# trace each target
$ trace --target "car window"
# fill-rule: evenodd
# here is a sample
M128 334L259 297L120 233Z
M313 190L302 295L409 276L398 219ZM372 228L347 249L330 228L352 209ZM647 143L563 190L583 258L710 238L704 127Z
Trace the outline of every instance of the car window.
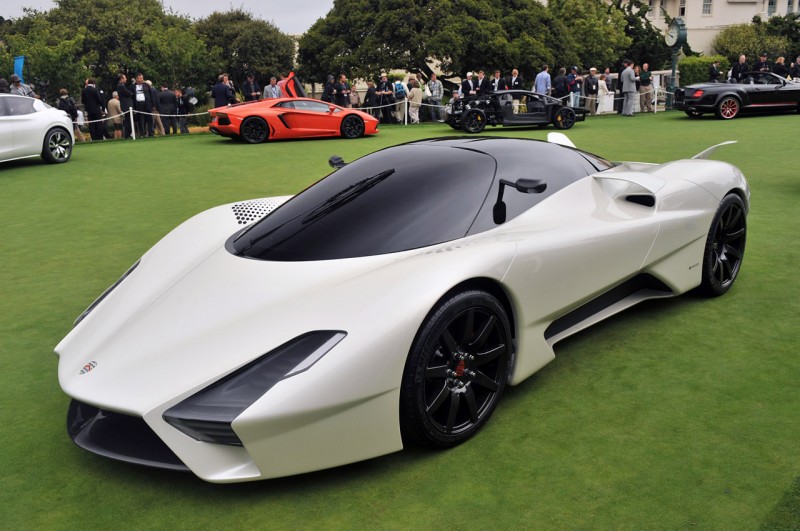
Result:
M486 198L495 176L496 163L494 158L481 152L456 147L409 144L370 154L338 170L299 194L258 222L248 231L233 238L228 243L228 249L235 254L262 260L283 261L325 260L385 254L423 247L465 237Z
M34 105L35 99L27 97L11 97L3 99L7 102L7 109L6 111L8 116L21 116L31 114L36 112Z
M0 98L0 117L5 116L7 115L7 111L6 102L7 98Z
M290 109L294 109L295 107L294 102L292 101L284 101L275 106Z
M295 109L317 112L324 113L328 113L330 109L327 103L304 100L298 100L294 102L295 104Z

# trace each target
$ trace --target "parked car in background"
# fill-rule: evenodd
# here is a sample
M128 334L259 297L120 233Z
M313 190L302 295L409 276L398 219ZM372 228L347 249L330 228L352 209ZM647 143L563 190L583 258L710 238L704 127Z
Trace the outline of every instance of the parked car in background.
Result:
M690 117L699 117L706 113L713 113L720 119L732 119L744 112L753 112L800 111L800 82L788 80L773 73L760 71L745 73L742 83L710 83L696 84L677 89L675 93L674 108L683 111Z
M74 145L73 126L71 119L66 112L54 108L40 100L25 96L6 94L0 94L0 162L40 156L49 163L63 163L70 159Z
M529 91L519 90L501 90L482 96L452 100L445 110L446 116L445 120L451 127L470 133L480 133L487 125L496 126L538 126L542 127L552 124L556 129L566 130L571 128L576 122L585 120L586 110L581 108L573 108L566 105L559 99ZM514 99L524 99L518 113L514 113Z

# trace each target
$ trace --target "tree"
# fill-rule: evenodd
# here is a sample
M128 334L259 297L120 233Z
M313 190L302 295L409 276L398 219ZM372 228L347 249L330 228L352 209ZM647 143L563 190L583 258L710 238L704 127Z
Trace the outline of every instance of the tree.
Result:
M787 47L781 52L776 54L793 58L800 54L800 12L783 16L775 16L770 18L767 23L765 30L767 35L787 38ZM760 22L760 18L754 16L754 23Z
M711 45L715 52L725 57L733 64L737 62L740 55L745 54L751 63L764 50L772 57L782 54L789 48L789 40L783 36L768 34L766 24L761 23L759 18L758 23L736 24L729 26L716 35Z
M29 12L25 18L8 26L4 39L5 43L0 45L0 64L9 66L2 71L12 71L13 56L22 55L26 57L25 81L37 85L36 90L41 94L46 89L49 96L57 95L57 91L63 87L72 89L73 95L76 87L83 87L83 82L87 76L85 68L74 59L81 53L86 36L80 31L73 32L66 38L47 18L43 13ZM41 83L49 83L50 89Z
M632 39L626 33L627 21L622 11L607 3L602 0L550 0L547 5L554 18L566 21L570 32L577 36L575 52L578 57L576 64L586 67L593 65L607 65L616 63L632 43Z
M282 33L271 23L253 18L251 14L240 9L236 9L224 13L216 12L207 17L196 22L195 30L212 52L221 58L220 70L226 72L238 85L245 80L247 72L253 72L257 77L264 78L282 73L286 73L293 68L294 42L292 38ZM214 77L221 72L212 73Z
M665 44L664 36L658 29L654 27L646 16L649 6L643 2L636 0L625 1L621 0L612 0L613 8L620 11L626 20L625 33L631 40L631 44L622 55L632 60L637 64L649 63L652 71L671 67L671 49Z
M323 83L328 74L346 72L352 77L377 77L380 73L395 69L421 72L430 76L433 64L446 76L461 76L469 70L500 68L504 73L515 67L530 80L544 61L550 64L573 61L578 59L572 51L576 45L575 39L560 20L554 18L542 4L535 0L335 0L333 8L325 18L318 20L300 40L298 57L300 70L306 80Z

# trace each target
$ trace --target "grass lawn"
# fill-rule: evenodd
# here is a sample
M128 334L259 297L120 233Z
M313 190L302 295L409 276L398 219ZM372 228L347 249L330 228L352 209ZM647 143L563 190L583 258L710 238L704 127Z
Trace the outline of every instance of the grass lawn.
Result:
M251 146L207 135L77 145L72 162L56 167L34 160L0 164L0 228L0 357L3 373L0 400L0 527L10 529L59 528L332 528L507 529L512 528L695 529L800 529L800 357L797 204L800 200L800 174L797 169L798 115L689 120L681 112L624 118L615 115L591 118L567 133L578 146L611 159L659 162L688 157L726 139L740 142L717 150L714 157L738 165L749 179L752 194L747 253L736 287L724 297L712 300L691 296L645 303L556 346L557 359L531 379L508 391L486 429L466 444L448 451L409 450L337 469L290 478L235 485L209 485L189 474L165 472L109 461L74 447L64 429L68 399L58 387L54 346L68 332L75 317L149 247L184 219L211 206L244 199L296 193L329 172L326 160L335 153L347 160L412 139L453 134L447 125L386 126L378 136L356 140L297 141ZM546 138L546 129L492 129L483 135Z

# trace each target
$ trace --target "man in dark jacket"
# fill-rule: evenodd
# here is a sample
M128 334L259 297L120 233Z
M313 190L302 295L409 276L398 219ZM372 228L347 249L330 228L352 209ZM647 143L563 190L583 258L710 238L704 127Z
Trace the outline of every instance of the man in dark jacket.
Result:
M741 55L738 62L732 67L731 72L731 78L734 82L739 83L743 83L743 78L745 73L750 71L750 67L746 62L746 55Z
M255 78L254 73L248 73L246 81L242 85L242 90L244 97L245 101L256 101L260 99L261 95L261 90L259 85Z
M174 92L168 89L167 85L162 85L159 95L158 104L159 111L165 131L165 135L174 134L178 134L177 120L175 115L177 114L177 98Z
M121 110L123 114L123 120L124 136L126 139L131 137L132 129L129 113L130 110L133 106L133 94L126 84L127 78L125 74L120 74L118 77L116 91L119 97Z
M137 130L137 134L141 137L147 136L152 128L152 113L154 101L149 86L145 81L142 73L138 73L133 87L134 99L134 106Z
M218 77L218 81L212 88L212 93L215 103L215 107L223 107L236 102L236 100L233 89L230 85L227 74L222 74Z
M89 122L89 128L92 141L103 140L105 135L104 134L103 110L105 103L100 93L96 87L96 81L93 77L86 80L86 84L81 94L81 100L86 111Z

